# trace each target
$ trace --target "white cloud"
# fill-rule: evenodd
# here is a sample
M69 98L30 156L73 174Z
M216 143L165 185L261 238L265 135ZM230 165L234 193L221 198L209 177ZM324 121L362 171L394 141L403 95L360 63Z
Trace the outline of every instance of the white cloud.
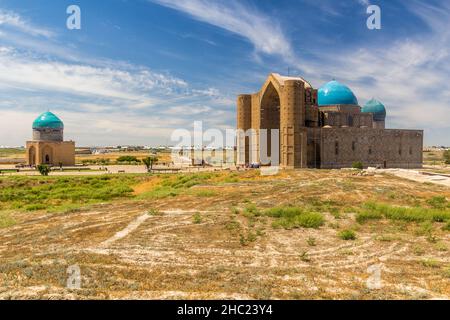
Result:
M193 88L185 81L166 73L158 73L147 68L119 61L76 56L58 44L58 40L53 32L33 25L15 13L0 11L0 31L0 37L6 42L0 49L0 108L2 115L0 122L0 139L3 144L22 144L30 137L32 120L41 112L50 109L58 114L66 124L66 138L73 139L81 144L148 143L166 142L173 128L188 128L192 125L193 117L203 115L207 118L212 110L221 116L221 120L206 119L213 123L224 126L233 112L221 110L225 107L231 107L234 101L225 96L215 87Z
M37 111L55 105L66 124L68 136L84 144L144 143L150 139L159 139L163 144L173 127L189 127L194 118L207 118L209 124L222 128L234 122L234 96L225 95L213 87L193 88L183 80L172 76L117 61L111 61L75 58L76 63L66 63L65 52L59 52L51 31L33 26L18 15L0 11L0 38L10 37L8 28L28 34L35 42L25 38L19 42L16 37L14 47L28 47L30 42L35 51L47 50L53 45L53 59L49 60L37 55L26 55L11 47L0 46L0 88L2 117L0 121L0 144L20 144L30 133L29 126ZM256 58L263 54L280 56L283 60L303 71L305 77L317 86L333 77L349 85L356 92L361 104L373 96L384 102L388 109L388 124L393 127L426 128L425 133L449 132L450 114L450 89L448 85L450 70L450 4L445 3L438 7L427 3L412 1L408 8L428 25L429 32L424 36L412 35L408 38L372 46L338 48L317 53L313 60L298 60L293 52L293 46L277 21L257 10L233 0L225 2L198 0L150 0L187 14L197 20L216 26L245 38L254 46ZM80 121L85 115L89 122ZM12 112L11 107L19 108Z
M114 99L120 100L131 108L140 108L151 107L161 102L156 96L163 96L187 87L187 82L167 75L152 72L147 69L128 70L107 68L78 64L70 64L44 60L34 57L21 55L11 50L0 50L0 84L21 88L61 92L79 96Z
M385 102L388 108L388 122L392 127L421 128L446 131L450 122L450 106L448 85L450 70L449 50L450 46L450 4L445 2L439 6L413 0L406 6L414 14L419 17L428 25L430 32L423 36L412 35L408 38L395 41L387 41L382 44L378 43L374 46L337 48L331 52L326 50L317 53L314 60L297 59L293 51L293 47L277 22L255 9L241 5L234 1L223 2L200 0L149 0L185 13L196 19L224 29L244 37L254 45L256 52L272 55L280 55L284 60L303 72L304 76L318 86L329 79L325 75L335 77L351 86L362 104L374 96ZM313 2L331 15L339 15L330 2L325 3ZM356 0L361 6L368 6L372 2L368 0ZM255 55L256 60L261 58Z
M172 106L161 112L164 114L172 116L181 117L184 115L190 115L188 116L203 114L214 111L211 107L207 106Z
M66 136L85 145L92 144L134 143L165 143L172 129L190 127L194 117L203 114L208 122L224 125L229 119L233 112L220 110L231 101L214 88L191 88L187 82L171 75L154 72L146 68L127 65L117 68L83 64L66 63L22 53L12 48L0 47L0 86L2 118L0 129L1 144L21 144L29 137L32 119L42 112L50 108L63 118L66 124ZM213 109L222 116L215 122L209 116Z
M84 117L83 121L80 121L80 113L68 111L58 111L57 114L65 122L65 140L75 140L78 146L112 145L129 144L154 144L165 143L172 132L172 127L186 125L178 120L175 121L155 116L148 116L144 117L136 115L128 114L124 117L122 113L90 113ZM31 124L36 117L36 113L30 111L12 110L2 110L2 117L0 117L0 133L1 141L0 145L24 145L26 140L30 140L32 135Z
M29 22L24 20L21 16L14 12L6 11L0 9L0 28L5 26L25 33L34 36L40 36L50 38L54 36L54 32L44 28L34 25Z
M279 55L290 62L294 57L293 51L290 42L283 32L279 23L270 17L259 12L254 8L250 8L235 0L231 0L223 2L208 0L149 0L155 3L186 13L195 19L218 27L243 37L252 43L257 53L261 53L273 55Z
M368 0L356 0L363 6L368 6L370 5L370 1Z
M419 5L420 7L411 5L411 9L420 14L430 26L432 33L424 36L397 41L384 47L369 49L363 49L343 56L336 62L340 69L330 66L330 72L355 83L354 88L360 97L366 100L373 96L377 96L387 104L390 114L395 116L394 123L409 128L413 127L422 128L446 128L450 122L450 103L448 99L450 66L450 57L448 49L450 48L450 38L446 37L450 29L450 5L444 4L443 8ZM375 79L374 83L367 84L358 82L358 78L363 76Z

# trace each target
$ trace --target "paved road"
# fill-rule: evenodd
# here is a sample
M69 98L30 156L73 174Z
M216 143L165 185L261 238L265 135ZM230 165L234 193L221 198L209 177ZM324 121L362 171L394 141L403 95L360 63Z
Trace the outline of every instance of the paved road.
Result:
M142 174L147 172L145 165L114 165L102 167L103 166L88 166L80 167L85 170L75 171L74 170L68 171L60 171L56 170L49 173L52 175L64 176L79 175L100 175L104 174L125 173L131 173L135 174L140 173ZM206 168L198 167L189 168L185 167L178 167L184 172L205 172L217 170L222 169L219 167L204 167ZM40 175L36 170L22 169L25 171L15 172L4 172L0 174L1 175ZM0 170L8 170L15 169L15 165L0 165ZM155 169L159 168L165 169L168 167L160 167L156 166Z

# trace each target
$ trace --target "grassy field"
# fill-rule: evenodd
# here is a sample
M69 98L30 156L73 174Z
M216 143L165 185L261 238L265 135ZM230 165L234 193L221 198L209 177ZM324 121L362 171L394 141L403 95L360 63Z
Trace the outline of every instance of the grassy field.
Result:
M24 157L25 155L25 149L19 148L0 148L0 158L7 158L11 157L15 158Z
M436 150L432 150L434 151L424 151L423 154L423 158L424 164L429 165L444 165L445 161L444 155L444 151Z
M365 299L422 299L450 297L450 190L443 186L415 182L388 175L362 176L346 170L301 170L280 172L277 176L260 176L258 171L162 175L114 175L91 177L0 177L0 298L101 298L122 299L145 298L234 298L264 299L271 298L302 299L344 298ZM67 267L78 264L82 273L82 288L77 290L66 289ZM375 264L382 267L382 290L371 290L365 285L371 274L367 269Z
M25 159L25 149L19 148L0 148L0 160L2 164L13 164L18 163L17 159Z
M109 176L105 175L89 177L88 176L66 177L44 177L38 176L34 177L18 176L4 177L0 178L0 211L9 210L30 211L43 210L51 212L62 212L66 210L71 210L94 203L109 201L115 199L129 197L132 195L133 190L130 186L143 179L133 175Z

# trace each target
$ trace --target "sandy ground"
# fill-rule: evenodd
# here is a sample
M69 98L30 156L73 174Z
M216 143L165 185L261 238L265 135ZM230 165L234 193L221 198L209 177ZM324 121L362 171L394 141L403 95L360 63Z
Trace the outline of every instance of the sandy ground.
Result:
M445 186L450 187L450 176L446 176L437 174L428 175L424 174L420 171L416 170L404 169L385 169L380 172L386 172L397 176L403 178L408 179L419 182L426 183L433 183Z
M0 231L0 299L89 299L96 298L119 299L332 299L450 299L450 233L441 230L440 225L435 228L436 243L428 241L425 235L418 234L419 226L385 221L355 226L354 213L349 212L338 218L325 212L327 224L319 229L274 229L266 218L251 221L241 215L236 215L230 208L234 205L242 206L246 197L260 206L269 206L305 195L337 200L345 196L361 199L373 190L391 190L394 186L412 195L444 195L450 198L450 190L436 185L428 185L387 175L377 175L370 177L352 177L351 173L300 171L275 177L213 186L195 186L196 189L214 190L221 195L213 198L202 198L184 195L168 199L134 201L130 200L97 205L81 211L62 214L51 214L40 212L16 214L17 225ZM67 289L68 267L78 265L81 271L81 289ZM345 241L337 238L337 231L354 226L358 235L356 241ZM374 277L373 269L379 268L381 275L380 287L375 289L367 285ZM330 188L350 182L347 193L325 191ZM254 241L242 244L242 235L253 233L257 236ZM195 223L193 216L197 212L202 220Z

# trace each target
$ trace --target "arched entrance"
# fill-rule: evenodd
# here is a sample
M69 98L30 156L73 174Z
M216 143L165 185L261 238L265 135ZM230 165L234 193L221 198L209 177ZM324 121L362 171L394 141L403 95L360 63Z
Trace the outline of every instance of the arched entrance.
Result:
M42 151L42 163L45 164L49 165L53 164L53 149L49 146L45 146Z
M318 139L316 139L308 142L308 160L307 165L309 166L307 167L320 169L321 167L321 156L320 143ZM313 139L315 138L314 136Z
M237 141L239 163L243 162L248 163L247 158L251 162L257 162L263 165L279 166L289 169L307 167L307 136L308 132L305 126L306 108L305 83L301 78L283 77L277 74L271 74L268 78L260 91L252 95L239 95L237 103L237 126L240 131L248 132L251 128L251 140L247 149L247 141L241 137ZM249 148L250 150L248 158L246 152ZM278 137L274 136L274 132L278 132ZM275 154L275 150L280 151Z
M260 129L266 129L267 135L260 133L260 159L262 164L269 164L279 166L280 152L280 97L278 92L271 81L267 86L262 96L260 106ZM268 157L273 159L275 156L279 163L267 163ZM276 134L278 135L278 139L276 139ZM276 156L275 152L279 153ZM275 142L277 146L273 145Z
M36 164L36 148L33 146L32 145L29 149L28 154L28 162L30 166L35 166Z

